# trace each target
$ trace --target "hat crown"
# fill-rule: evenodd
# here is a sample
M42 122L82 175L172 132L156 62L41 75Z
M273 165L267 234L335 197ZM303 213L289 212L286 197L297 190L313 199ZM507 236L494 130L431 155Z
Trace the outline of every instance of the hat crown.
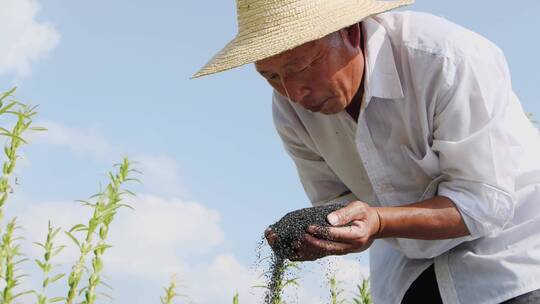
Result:
M258 31L266 29L279 27L291 22L294 18L298 18L299 14L305 14L313 10L323 0L237 0L237 10L238 32L242 33ZM339 2L343 0L330 0ZM363 1L374 1L372 0L360 0Z

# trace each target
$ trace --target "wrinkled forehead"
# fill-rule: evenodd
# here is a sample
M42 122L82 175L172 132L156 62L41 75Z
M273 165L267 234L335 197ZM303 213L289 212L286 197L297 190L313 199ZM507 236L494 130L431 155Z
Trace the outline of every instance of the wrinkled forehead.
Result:
M321 45L323 38L308 42L292 49L271 57L260 60L255 63L256 70L261 71L272 70L280 68L291 65L300 64L304 62L310 58L318 49Z

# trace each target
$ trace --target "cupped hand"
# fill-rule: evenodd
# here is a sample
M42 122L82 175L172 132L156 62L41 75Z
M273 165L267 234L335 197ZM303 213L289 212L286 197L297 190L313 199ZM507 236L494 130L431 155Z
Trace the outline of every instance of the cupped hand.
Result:
M295 255L288 258L292 261L312 261L330 255L342 255L353 253L361 252L369 248L380 232L381 225L379 216L376 209L361 201L355 201L340 209L329 214L327 218L332 227L309 226L297 244L293 244ZM265 233L268 242L271 247L275 246L277 239L277 235L269 229Z

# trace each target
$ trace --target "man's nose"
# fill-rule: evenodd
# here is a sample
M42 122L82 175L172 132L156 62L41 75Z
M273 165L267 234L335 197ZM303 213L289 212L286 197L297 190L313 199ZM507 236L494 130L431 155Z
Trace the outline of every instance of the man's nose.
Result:
M285 90L288 98L293 102L298 103L302 101L307 96L311 93L311 89L309 87L305 82L294 79L284 79L282 82L283 87Z

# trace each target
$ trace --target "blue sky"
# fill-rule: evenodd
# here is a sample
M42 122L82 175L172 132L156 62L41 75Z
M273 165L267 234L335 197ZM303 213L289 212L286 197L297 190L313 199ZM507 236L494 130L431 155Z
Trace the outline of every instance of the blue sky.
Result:
M114 287L115 303L155 303L171 273L176 272L187 285L184 291L198 303L228 303L237 289L247 304L257 296L247 294L254 277L251 270L256 244L265 228L288 211L309 206L294 167L284 152L271 121L271 90L250 65L232 71L196 80L188 78L236 34L236 19L234 1L78 1L0 0L0 92L17 85L17 99L40 106L37 124L49 127L49 132L31 137L31 144L23 148L17 174L21 183L8 206L9 215L18 215L26 228L22 233L31 242L41 238L48 218L64 228L86 214L73 200L86 198L98 191L99 183L107 182L105 174L124 154L141 162L143 186L133 185L131 189L142 195L132 202L137 211L122 210L111 230L112 248L105 269ZM540 115L540 104L535 90L540 82L540 42L536 37L540 22L536 15L540 8L540 2L531 0L515 2L479 0L433 1L420 0L409 9L434 13L478 32L496 43L505 52L513 77L513 85L526 111ZM308 287L295 291L302 303L324 296L308 286L321 286L325 263L308 266L302 274ZM333 260L344 281L359 277L367 268L367 256ZM67 252L59 260L68 265L75 254ZM29 255L36 254L28 245Z

